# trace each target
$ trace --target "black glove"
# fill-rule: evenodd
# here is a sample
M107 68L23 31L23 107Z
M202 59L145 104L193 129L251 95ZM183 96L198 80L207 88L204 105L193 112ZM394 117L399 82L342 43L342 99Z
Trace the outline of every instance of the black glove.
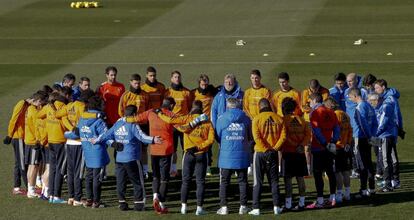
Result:
M403 141L405 139L405 135L406 133L403 129L399 128L398 131L398 135Z
M117 142L113 142L111 145L111 147L113 147L116 151L120 152L123 151L124 147L125 146L121 143Z
M195 147L188 148L186 151L192 155L193 155L198 152L198 148L194 146Z
M72 131L75 135L80 136L79 129L78 127L74 127Z
M36 150L41 149L42 145L40 143L36 143L35 148Z
M12 138L10 136L6 136L3 141L3 142L5 145L9 145L11 142Z
M154 110L153 108L153 112L157 114L163 111L159 108L155 108Z

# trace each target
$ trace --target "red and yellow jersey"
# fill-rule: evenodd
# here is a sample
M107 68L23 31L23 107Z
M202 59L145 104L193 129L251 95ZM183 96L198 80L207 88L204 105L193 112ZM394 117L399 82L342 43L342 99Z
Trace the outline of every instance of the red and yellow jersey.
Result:
M165 90L165 86L161 83L157 82L154 88L146 83L142 85L141 84L141 89L147 93L149 97L149 101L147 109L156 109L161 107L164 98Z
M265 152L268 150L279 150L286 138L286 130L282 118L274 112L262 112L256 116L253 120L252 125L252 131L255 142L254 148L255 152Z
M302 102L301 104L302 110L304 114L304 119L309 122L310 121L309 116L309 115L311 111L310 103L310 99L309 98L312 93L312 91L308 88L309 89L305 89L302 93ZM329 90L323 87L319 87L321 88L318 91L318 92L322 97L324 102L329 96Z
M300 106L301 102L300 93L296 90L292 88L288 91L284 91L280 90L278 91L273 93L272 98L273 109L278 115L283 117L282 107L282 103L285 98L291 98L296 101L297 106L294 112L295 115L302 115L302 112Z
M110 126L114 124L120 117L118 113L119 102L122 95L125 91L125 88L123 84L116 82L112 83L104 82L99 86L97 90L97 94L104 100L105 106L104 110L107 117L107 122Z
M335 113L337 117L339 123L340 129L340 137L337 143L336 142L337 148L342 148L347 144L349 144L350 145L353 139L352 136L353 133L350 121L350 119L347 113L341 110L335 110Z
M302 146L307 146L310 144L311 136L311 130L309 122L306 122L303 117L295 115L287 115L283 117L283 119L286 129L287 135L286 140L283 144L281 148L282 153L283 152L288 152L292 153L296 152L296 150L297 146L301 145Z
M159 114L159 117L166 122L170 124L183 125L183 126L176 126L176 128L184 133L184 151L188 151L186 150L193 147L197 147L199 153L207 152L209 148L214 142L214 130L211 122L205 122L192 129L188 126L185 126L186 125L199 116L199 114L194 114L176 117L171 117L164 114Z
M265 98L271 101L271 91L263 85L259 88L250 88L245 91L243 99L243 111L249 116L251 120L253 120L255 116L259 114L259 101L263 98Z
M37 118L42 119L46 119L46 123L47 137L49 143L56 144L60 144L66 142L66 138L64 137L64 133L65 129L63 124L61 120L60 120L55 117L56 111L58 111L63 108L64 108L65 104L63 102L59 101L55 101L53 104L49 104L45 106L38 112L37 117Z
M165 97L171 97L175 100L176 104L173 110L172 111L176 116L180 116L188 114L191 109L191 104L192 106L191 100L192 100L190 92L187 88L184 87L180 90L175 90L171 88L166 89Z
M67 130L71 131L78 123L82 113L85 112L85 107L86 109L85 103L78 101L74 101L76 102L71 102L66 105L61 109L57 111L56 110L55 117L58 119L60 119Z
M325 139L325 140L329 143L333 136L333 132L335 127L339 125L337 117L334 111L322 105L320 105L320 106L313 110L310 116L310 121L312 129L313 128L319 128L321 132L321 134ZM315 132L312 132L312 137L311 144L312 150L320 149L324 149L326 147L319 143L319 142L316 136Z
M148 110L149 104L149 98L148 94L144 91L142 91L138 94L136 94L130 91L126 91L121 97L119 104L118 110L118 114L122 117L124 116L124 112L125 108L129 105L133 105L137 107L138 111L136 112L140 113L144 112Z
M25 121L25 128L24 143L27 145L36 145L37 140L36 139L36 122L37 114L39 110L34 105L30 105L27 110L26 112Z
M24 137L25 123L25 118L26 112L30 104L24 100L21 100L14 106L13 110L12 115L9 122L7 134L9 137L17 139L23 139Z
M214 94L212 94L209 92L205 94L201 93L198 89L193 89L191 92L191 96L193 99L194 100L190 101L192 104L192 101L198 100L202 102L203 109L203 113L208 115L209 116L210 116L211 110L211 106L214 98Z

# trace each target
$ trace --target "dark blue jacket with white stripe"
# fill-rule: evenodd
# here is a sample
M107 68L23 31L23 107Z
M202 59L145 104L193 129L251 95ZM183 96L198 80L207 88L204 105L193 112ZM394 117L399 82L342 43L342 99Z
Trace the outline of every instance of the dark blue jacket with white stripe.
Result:
M138 124L128 123L125 118L120 118L113 126L113 127L99 137L96 141L100 143L104 143L109 141L110 143L114 141L124 144L124 150L117 152L116 158L116 162L125 163L132 161L141 160L141 153L142 143L149 144L153 143L153 137L146 135L141 129Z

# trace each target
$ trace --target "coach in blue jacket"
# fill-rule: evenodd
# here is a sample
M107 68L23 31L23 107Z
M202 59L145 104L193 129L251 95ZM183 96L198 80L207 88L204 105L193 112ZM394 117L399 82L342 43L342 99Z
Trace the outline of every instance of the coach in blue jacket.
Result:
M240 207L239 214L245 214L248 212L247 207L247 190L248 186L247 179L247 169L251 163L250 159L252 150L251 149L251 122L249 118L241 109L241 102L235 98L229 98L226 102L227 110L217 119L216 130L220 146L219 151L218 166L220 169L220 190L219 194L221 207L217 212L217 214L222 215L228 214L227 203L227 199L226 201L228 186L229 186L232 173L237 172L240 194Z
M239 86L235 76L232 74L227 74L224 78L224 84L221 88L221 89L215 97L214 97L211 109L211 121L213 125L214 128L216 128L216 122L219 117L227 110L227 104L226 106L227 99L232 98L237 99L241 104L244 94L244 93ZM239 108L242 109L241 105Z

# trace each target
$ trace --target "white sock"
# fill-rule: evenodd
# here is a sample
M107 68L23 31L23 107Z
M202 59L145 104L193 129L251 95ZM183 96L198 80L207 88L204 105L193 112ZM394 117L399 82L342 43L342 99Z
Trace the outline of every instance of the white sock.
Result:
M58 197L54 196L53 199L56 200L61 199Z
M324 201L323 197L317 197L317 203L321 205L322 205Z
M202 206L197 206L197 210L195 211L199 211L203 210Z
M12 190L16 191L20 190L20 187L14 187L14 189Z
M309 165L307 165L307 168L310 175L311 172L311 166Z
M163 208L164 210L164 204L161 202L159 202L159 204L162 210Z
M34 193L35 189L35 187L31 185L28 185L28 192L30 193Z
M281 173L282 169L280 165L278 168L279 169L279 173Z
M242 205L239 207L245 209L247 207L243 205Z
M350 187L345 187L345 196L349 197L351 192Z
M362 190L362 194L364 195L368 195L368 191L366 190Z
M290 209L292 205L292 198L290 197L288 198L286 198L285 201L285 207L288 209Z
M187 209L187 204L183 203L181 204L182 206L181 205L182 209L186 209L185 210Z
M330 201L331 202L335 200L335 194L330 194L329 202Z
M148 172L148 165L143 165L143 170L144 172Z
M177 171L176 164L172 164L171 171Z
M48 191L48 187L44 187L44 192L43 193L45 197L49 197Z
M158 195L159 194L155 193L153 195L153 200L158 199Z
M303 196L302 195L299 199L299 206L303 207L304 205L305 207L305 197Z

